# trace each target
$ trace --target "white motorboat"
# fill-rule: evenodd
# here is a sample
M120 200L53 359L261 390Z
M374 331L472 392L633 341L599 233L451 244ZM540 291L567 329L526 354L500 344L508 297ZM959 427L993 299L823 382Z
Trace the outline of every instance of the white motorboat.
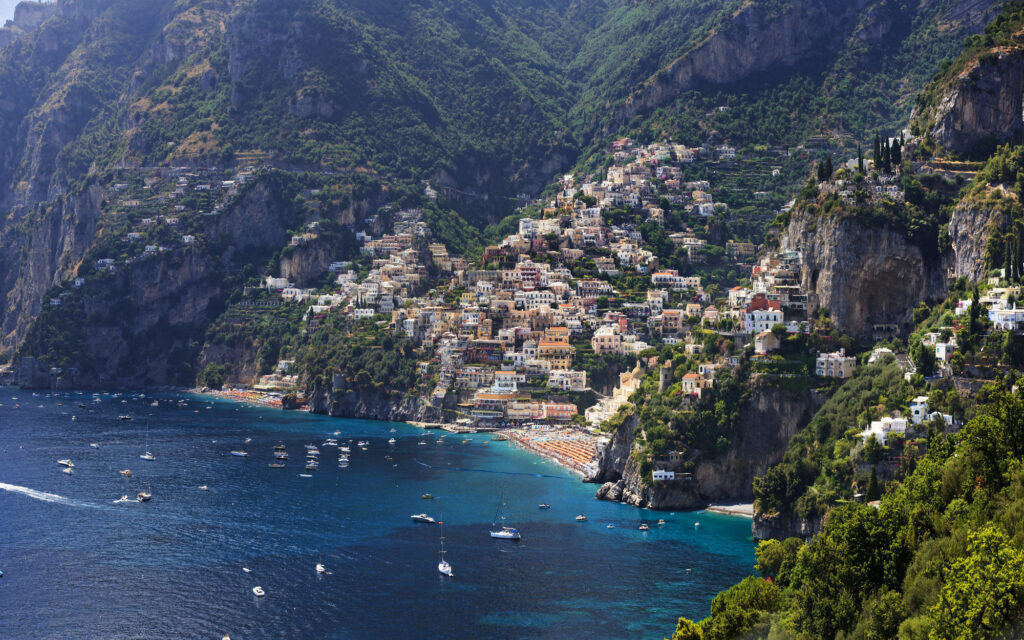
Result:
M62 472L69 475L73 474L74 472L73 468L69 467L62 468Z
M152 494L148 492L144 491L140 491L137 495L137 502L146 502L151 500Z
M73 462L69 459L63 459L57 461L58 464L67 468L73 468L74 466Z
M150 452L148 451L138 457L142 458L141 459L149 461L155 461L155 456Z
M411 519L416 522L432 524L436 523L436 520L426 514L416 514L411 516Z
M262 597L265 596L265 591L259 586L255 586L252 590L253 594L254 594L258 597Z
M396 439L392 437L393 438L389 438L388 443L389 444L393 445L396 444Z
M648 531L650 528L648 524L646 523L641 523L638 528L638 530L643 531Z
M327 572L326 569L322 563L318 562L316 565L315 569L317 574L324 574Z
M247 568L248 567L243 567L242 569L244 573L248 574L251 573L251 569Z
M346 453L351 453L351 449L348 445L344 445L339 448L339 452Z
M100 445L97 443L91 443L90 446L91 448L98 449Z
M248 455L247 451L241 450L234 450L230 452L232 456L243 457L247 457Z
M616 526L612 523L609 523L607 526L608 529L614 529L615 527Z
M204 484L205 485L200 485L198 488L203 491L208 491L209 489L209 487L208 486Z
M314 477L310 474L302 473L303 474L299 474L298 473L299 477L306 478L310 478Z
M588 517L584 514L580 514L574 519L578 522L586 522Z

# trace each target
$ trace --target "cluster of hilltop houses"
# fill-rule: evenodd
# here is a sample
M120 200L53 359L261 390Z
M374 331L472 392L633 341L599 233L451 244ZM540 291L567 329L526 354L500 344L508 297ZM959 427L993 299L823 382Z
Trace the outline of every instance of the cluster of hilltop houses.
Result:
M625 371L615 391L590 408L577 406L574 395L588 390L590 381L578 358L583 350L590 361L606 356L638 357L653 344L684 344L686 354L708 362L682 380L683 393L696 399L713 387L717 368L737 364L714 354L701 355L704 342L693 334L695 325L754 340L760 354L779 348L773 328L782 324L788 332L806 331L807 296L798 285L800 253L790 252L769 256L752 266L750 286L733 288L717 305L702 285L701 278L660 267L658 257L645 246L638 224L610 222L609 209L626 208L644 221L665 224L664 200L687 209L691 215L710 215L723 206L713 203L708 182L683 182L681 166L701 152L668 142L636 148L630 140L619 140L612 148L615 161L602 180L578 183L573 176L563 176L559 193L539 208L540 217L523 216L512 234L484 249L478 264L450 254L443 245L430 242L431 234L418 210L395 212L393 232L374 238L359 233L363 253L371 259L369 273L361 276L349 263L334 263L336 290L328 294L294 288L282 279L268 278L265 285L286 298L310 304L307 320L313 328L328 313L337 312L385 323L434 355L422 369L438 376L431 398L438 403L455 392L473 418L509 421L569 422L583 408L586 421L595 425L613 415L640 383L642 372ZM696 260L704 240L685 229L668 237ZM753 259L756 246L731 241L726 253L739 262ZM641 277L648 283L639 291L620 291L618 275ZM846 377L849 369L840 353L841 365L827 368L829 376ZM717 149L716 154L736 153L732 149ZM426 288L428 277L440 286Z

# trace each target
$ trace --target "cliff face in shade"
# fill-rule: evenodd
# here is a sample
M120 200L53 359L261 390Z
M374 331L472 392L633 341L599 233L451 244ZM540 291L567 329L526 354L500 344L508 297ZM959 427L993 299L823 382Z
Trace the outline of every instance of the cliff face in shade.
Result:
M1024 126L1024 50L1013 48L999 48L980 56L969 64L942 93L935 110L934 125L929 134L943 149L961 154L968 154L981 143L1000 143L1019 137Z
M682 56L641 86L615 114L620 122L660 106L681 92L691 89L702 83L725 84L745 79L756 73L792 65L804 59L814 51L831 50L854 29L859 11L870 4L871 0L803 0L788 3L780 10L766 8L763 3L748 2L733 17L728 27L712 35L690 52ZM878 34L886 30L882 27L876 27ZM872 35L866 31L862 36L868 38Z
M809 394L799 396L778 388L754 382L751 399L745 410L740 434L726 452L714 457L699 457L692 472L692 480L662 481L650 483L640 475L638 462L630 455L635 448L634 435L636 420L626 420L599 455L597 473L587 481L604 483L597 492L598 498L618 501L650 509L698 509L719 501L752 501L752 479L781 460L793 435L810 420L818 405L816 397Z
M805 290L814 294L817 304L828 309L835 324L841 331L860 336L870 336L873 324L897 324L906 329L912 321L912 310L920 301L943 296L947 288L948 258L928 257L902 234L877 224L868 223L853 217L815 215L806 210L793 209L788 225L779 236L779 246L781 251L796 250L802 253L801 284Z

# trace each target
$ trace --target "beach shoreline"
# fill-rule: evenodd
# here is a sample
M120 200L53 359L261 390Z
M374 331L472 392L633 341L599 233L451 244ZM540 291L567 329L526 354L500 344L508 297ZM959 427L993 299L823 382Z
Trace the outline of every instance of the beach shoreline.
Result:
M730 504L710 505L704 510L709 512L748 518L752 519L754 516L754 507L752 503L738 503L734 504Z

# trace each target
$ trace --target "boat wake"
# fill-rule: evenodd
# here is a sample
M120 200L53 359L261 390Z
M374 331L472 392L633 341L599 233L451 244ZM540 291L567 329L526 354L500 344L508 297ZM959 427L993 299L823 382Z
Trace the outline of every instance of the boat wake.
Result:
M2 490L23 495L40 501L76 507L95 507L93 505L75 500L55 494L40 491L25 487L0 482L0 490Z

